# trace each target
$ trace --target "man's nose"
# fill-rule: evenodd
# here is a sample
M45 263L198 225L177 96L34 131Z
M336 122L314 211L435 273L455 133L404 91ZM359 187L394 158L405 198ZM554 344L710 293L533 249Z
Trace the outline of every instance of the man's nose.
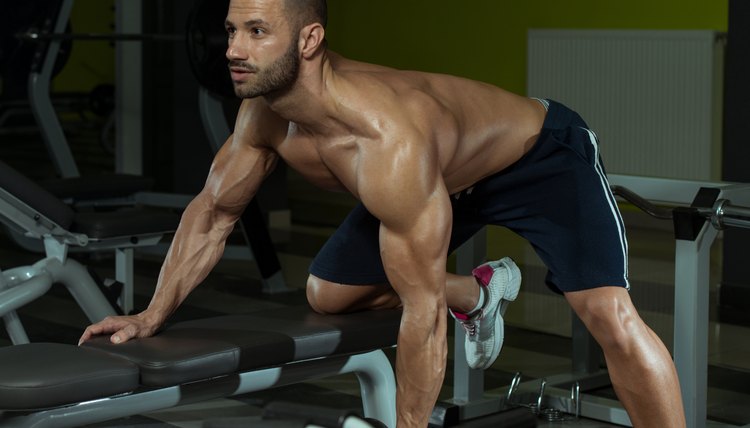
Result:
M236 39L230 39L228 45L227 49L226 54L227 59L232 60L243 60L248 58L245 51L242 47L237 41Z

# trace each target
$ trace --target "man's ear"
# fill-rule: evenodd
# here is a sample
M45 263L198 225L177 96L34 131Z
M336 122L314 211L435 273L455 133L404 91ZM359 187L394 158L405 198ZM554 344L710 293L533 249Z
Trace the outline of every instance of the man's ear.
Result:
M315 55L325 43L325 29L320 23L313 23L302 28L300 32L300 38L299 42L300 46L300 52L303 58L308 59Z

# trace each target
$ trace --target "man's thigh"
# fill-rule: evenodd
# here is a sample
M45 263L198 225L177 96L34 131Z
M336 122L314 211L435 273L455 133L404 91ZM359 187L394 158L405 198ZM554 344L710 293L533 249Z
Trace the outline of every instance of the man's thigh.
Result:
M566 292L608 286L628 287L627 270L627 243L624 226L615 199L610 190L598 152L596 136L585 128L573 127L549 133L537 143L528 157L521 163L478 186L471 196L479 200L482 205L477 209L485 215L488 223L506 226L529 241L548 269L547 285L556 292Z
M311 263L309 273L321 279L335 283L351 285L373 285L384 284L388 282L380 255L379 238L380 221L368 212L364 206L360 203L351 212L325 244ZM452 197L451 201L453 205L453 225L449 253L471 237L485 225L479 220L474 210L462 209L456 198Z

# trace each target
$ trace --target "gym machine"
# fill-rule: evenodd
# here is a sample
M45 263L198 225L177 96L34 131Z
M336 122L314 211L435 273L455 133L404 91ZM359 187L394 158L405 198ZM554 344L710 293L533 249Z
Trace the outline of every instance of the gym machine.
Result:
M225 13L228 2L221 3L204 1L198 3L187 27L187 34L80 34L65 32L75 0L62 0L58 9L49 9L56 13L44 20L42 28L31 28L12 36L25 43L37 43L37 49L28 82L30 106L58 173L64 179L44 184L53 193L78 205L114 206L140 204L153 207L183 208L193 196L152 192L148 190L152 184L150 179L130 174L115 174L88 180L81 177L50 97L50 85L63 41L75 40L150 41L189 41L188 50L192 68L202 86L200 92L201 118L214 154L231 133L222 111L220 96L234 96L222 49L217 49L216 35L223 32L223 17L213 26L206 22L207 18ZM246 209L238 225L247 246L228 245L224 257L255 261L260 271L263 293L272 294L290 291L285 282L280 263L271 239L262 210L256 199ZM123 292L123 312L132 311L133 281L123 281L125 285ZM13 235L13 239L24 248L37 251L38 243ZM160 244L140 251L165 253L164 245ZM132 266L132 253L127 259L117 260L118 264ZM205 49L210 40L212 50Z
M610 182L626 187L641 195L644 200L679 206L672 211L676 243L675 269L674 359L680 381L688 426L701 428L706 426L707 412L707 383L709 307L709 265L711 246L721 230L727 227L750 228L750 184L698 182L614 175L610 177Z
M709 261L711 246L721 230L727 227L750 228L750 184L704 182L619 175L610 175L609 180L614 194L656 218L673 220L676 243L675 269L674 359L680 381L688 427L703 428L707 426L707 402ZM618 401L586 393L609 384L608 372L599 369L600 349L581 322L574 315L572 330L572 371L548 378L522 382L521 374L517 373L503 397L490 397L484 393L483 372L466 367L463 346L455 346L454 365L453 398L436 407L430 424L435 427L451 426L467 420L483 417L520 405L550 421L583 417L626 426L632 425L624 409ZM485 261L486 237L481 231L457 251L457 274L469 274L473 267ZM456 343L464 342L463 329L456 323L455 333ZM711 421L710 426L734 426Z

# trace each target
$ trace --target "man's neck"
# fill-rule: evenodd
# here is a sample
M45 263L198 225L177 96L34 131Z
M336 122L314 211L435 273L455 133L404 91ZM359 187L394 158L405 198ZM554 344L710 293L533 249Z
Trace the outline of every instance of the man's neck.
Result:
M299 129L306 133L317 135L334 134L336 126L334 102L329 91L329 85L335 73L327 53L324 51L311 60L304 60L300 67L298 79L292 87L282 93L269 94L264 97L271 109L281 117L297 125Z

